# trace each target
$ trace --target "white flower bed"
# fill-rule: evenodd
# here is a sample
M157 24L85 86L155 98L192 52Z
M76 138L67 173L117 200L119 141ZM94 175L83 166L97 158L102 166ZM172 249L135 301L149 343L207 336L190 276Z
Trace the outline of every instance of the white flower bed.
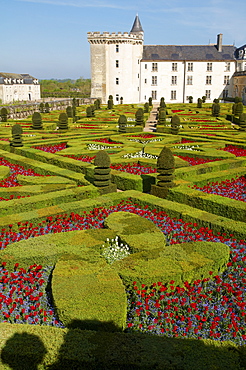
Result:
M102 245L102 256L106 259L107 263L111 264L116 261L124 258L131 254L129 246L126 244L121 243L120 238L116 235L115 239L111 239L107 238L106 245Z

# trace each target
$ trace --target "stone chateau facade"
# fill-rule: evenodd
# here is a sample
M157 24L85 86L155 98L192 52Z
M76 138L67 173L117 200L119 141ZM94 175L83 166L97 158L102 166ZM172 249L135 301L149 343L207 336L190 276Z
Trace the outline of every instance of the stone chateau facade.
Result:
M159 101L162 96L167 103L188 103L188 97L192 96L195 103L199 97L206 96L207 102L211 102L216 98L241 96L246 104L246 44L238 49L233 45L222 45L222 34L218 34L216 44L202 45L144 45L144 32L137 14L130 32L119 33L99 32L88 32L87 37L90 44L91 58L91 98L101 98L102 103L107 103L109 94L113 95L114 103L119 103L122 97L124 103L145 103L150 96L155 101Z
M11 103L15 101L33 101L41 99L40 90L40 85L38 79L33 77L28 74L4 73L0 72L0 99L3 104Z

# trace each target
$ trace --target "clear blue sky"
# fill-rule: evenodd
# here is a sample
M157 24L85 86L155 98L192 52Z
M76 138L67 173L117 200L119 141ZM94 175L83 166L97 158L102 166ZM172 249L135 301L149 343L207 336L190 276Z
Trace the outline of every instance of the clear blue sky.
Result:
M238 47L246 44L246 0L209 0L205 1L189 0L127 0L121 1L105 0L0 0L1 19L0 24L0 72L29 73L38 79L63 78L77 79L81 77L90 78L90 47L87 41L87 31L129 32L137 12L144 30L145 44L152 44L199 45L211 43L216 43L217 33L223 33L223 44L234 44Z

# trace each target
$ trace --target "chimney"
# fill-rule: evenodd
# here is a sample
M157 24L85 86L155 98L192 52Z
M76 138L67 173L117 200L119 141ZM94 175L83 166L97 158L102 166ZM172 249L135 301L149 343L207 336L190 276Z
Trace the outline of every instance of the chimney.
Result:
M217 48L218 52L222 52L222 39L223 33L222 35L221 33L217 35Z

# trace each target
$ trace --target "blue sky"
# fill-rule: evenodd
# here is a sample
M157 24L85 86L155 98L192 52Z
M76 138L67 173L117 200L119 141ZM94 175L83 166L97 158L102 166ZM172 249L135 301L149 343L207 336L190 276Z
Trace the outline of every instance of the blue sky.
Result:
M246 0L210 0L204 1L186 0L157 0L127 0L121 1L105 0L0 0L1 19L0 24L0 48L1 52L0 65L0 72L29 73L39 79L62 78L90 78L90 47L87 41L87 31L130 32L136 13L138 13L144 32L145 44L154 44L199 45L211 43L216 43L217 33L223 33L223 44L234 44L238 47L246 44Z

